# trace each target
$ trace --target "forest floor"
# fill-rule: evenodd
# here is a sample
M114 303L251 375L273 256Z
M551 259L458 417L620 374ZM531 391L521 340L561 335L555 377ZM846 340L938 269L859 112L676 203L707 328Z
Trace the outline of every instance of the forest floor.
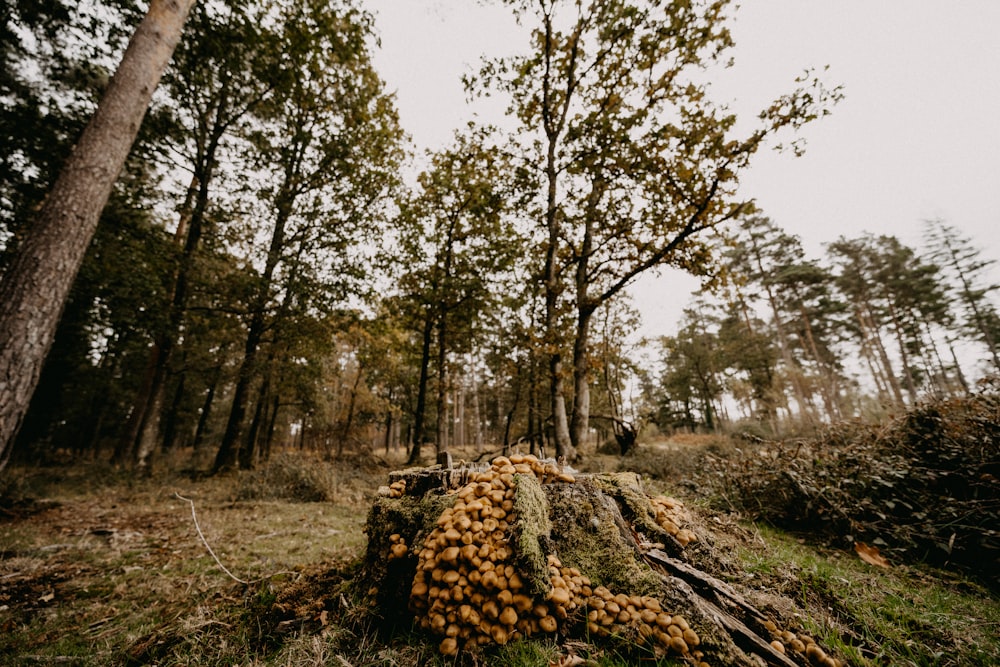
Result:
M435 644L415 632L385 638L364 608L335 618L319 612L312 623L290 627L275 616L275 599L304 581L335 581L348 578L365 548L364 524L371 501L391 470L403 467L401 455L338 463L284 453L262 471L212 478L165 471L144 480L96 463L8 469L0 489L0 665L382 665L455 664L436 655ZM685 501L695 520L694 530L714 552L717 571L708 573L729 583L784 626L815 637L846 663L861 665L1000 665L1000 603L994 590L964 575L915 563L868 564L855 553L804 533L791 534L753 522L739 512L718 510L691 479L684 481L685 462L706 451L718 452L718 438L687 437L640 446L641 461L667 462L675 474L644 477L650 493L666 493ZM555 665L581 664L573 656L586 653L592 664L628 664L618 654L543 643L520 642L486 658L486 664ZM627 469L630 459L591 452L586 467L593 471Z

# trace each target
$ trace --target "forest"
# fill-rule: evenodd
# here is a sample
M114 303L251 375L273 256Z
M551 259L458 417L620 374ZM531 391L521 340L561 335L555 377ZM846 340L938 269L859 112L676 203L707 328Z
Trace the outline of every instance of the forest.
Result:
M845 92L819 72L807 71L747 125L712 98L704 67L728 59L730 2L505 0L532 37L519 55L485 60L464 82L471 98L498 97L508 105L504 128L476 120L456 129L449 146L417 153L373 59L379 32L374 16L357 0L169 2L4 0L0 32L0 297L0 394L0 521L20 522L51 508L26 501L65 480L91 488L87 475L105 475L116 503L184 503L152 492L165 478L199 485L206 503L352 500L337 521L317 515L317 523L354 536L338 552L357 553L358 521L390 469L431 464L444 452L475 462L520 452L593 473L631 469L675 495L689 484L692 500L789 530L808 527L831 541L853 532L917 561L953 565L988 589L985 605L997 628L996 581L976 568L978 557L996 558L997 392L1000 334L993 260L956 224L941 218L921 221L924 243L913 248L892 235L833 236L816 257L740 189L740 179L760 151L782 146L792 160L810 126L835 111ZM180 15L176 45L160 56L166 65L123 146L122 165L102 164L114 151L85 141L123 75L146 20L171 11ZM637 343L633 334L642 315L628 293L637 279L664 268L680 269L701 280L674 331ZM80 155L112 174L89 231L64 222L41 232L57 206L82 220L84 207L59 187ZM973 491L947 490L946 498L969 510L922 530L871 502L922 504L945 492L921 471L934 466L966 479ZM121 664L162 664L184 631L150 622ZM903 500L876 491L889 460L923 485ZM206 664L263 664L289 628L279 624L255 639L260 663L220 652ZM911 437L933 421L949 439L932 463ZM769 456L782 455L797 491L776 495ZM79 259L31 263L37 248L74 243ZM0 627L15 628L16 597L0 580ZM840 649L841 664L891 664L895 658ZM281 506L243 520L261 527L297 513ZM0 548L0 563L26 550L16 529ZM257 589L240 603L248 614L266 607ZM290 567L300 568L330 556L307 549ZM835 474L866 482L829 487L822 477ZM47 323L17 324L45 310ZM784 498L764 508L760 494Z

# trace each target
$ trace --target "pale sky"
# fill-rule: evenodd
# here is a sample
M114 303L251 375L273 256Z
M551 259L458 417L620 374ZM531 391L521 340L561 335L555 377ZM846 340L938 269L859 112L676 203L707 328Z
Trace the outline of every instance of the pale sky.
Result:
M972 238L987 259L1000 258L1000 0L745 0L733 24L735 67L712 78L713 98L749 118L776 96L792 89L795 77L808 68L830 67L823 79L831 85L843 84L845 97L830 116L805 126L806 155L799 158L767 151L756 155L756 164L741 180L744 195L755 198L763 214L803 240L810 256L820 257L823 243L868 232L895 235L910 246L920 246L923 219L940 217ZM391 90L396 91L402 123L420 149L441 147L473 116L462 88L461 75L475 69L481 57L522 52L526 42L506 8L466 0L365 0L383 40L375 62ZM641 280L632 293L643 317L642 335L669 334L695 283L680 275ZM486 120L498 120L502 108L486 106L479 110Z

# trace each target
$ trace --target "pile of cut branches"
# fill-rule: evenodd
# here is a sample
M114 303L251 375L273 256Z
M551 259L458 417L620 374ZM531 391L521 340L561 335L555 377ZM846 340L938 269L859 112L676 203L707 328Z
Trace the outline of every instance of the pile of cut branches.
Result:
M967 397L926 401L884 425L851 422L836 424L814 440L791 442L766 442L729 457L708 457L710 479L730 509L742 511L780 527L818 533L848 546L866 543L882 548L892 559L927 562L937 566L955 566L980 577L994 589L1000 589L1000 573L996 567L1000 550L1000 383L984 383L979 392Z

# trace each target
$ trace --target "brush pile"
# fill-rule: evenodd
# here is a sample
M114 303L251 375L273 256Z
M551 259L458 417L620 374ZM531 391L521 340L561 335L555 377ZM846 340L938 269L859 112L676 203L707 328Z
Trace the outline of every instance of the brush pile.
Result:
M735 509L787 529L818 532L844 548L862 542L880 547L890 561L925 561L938 566L956 567L979 577L996 591L1000 586L1000 470L1000 392L996 385L986 385L982 392L964 398L928 401L883 426L849 422L836 425L815 440L792 443L767 443L743 450L741 455L710 460L728 509Z

